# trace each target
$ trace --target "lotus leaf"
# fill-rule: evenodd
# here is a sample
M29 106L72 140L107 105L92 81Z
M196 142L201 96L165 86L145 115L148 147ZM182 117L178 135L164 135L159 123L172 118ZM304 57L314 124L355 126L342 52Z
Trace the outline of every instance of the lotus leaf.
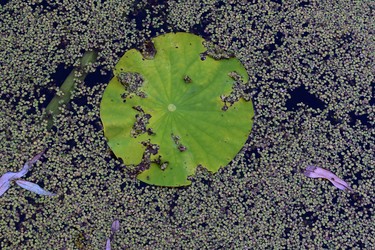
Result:
M182 186L191 184L189 177L195 174L197 166L202 166L213 172L228 164L242 148L248 137L252 127L254 111L252 103L246 91L248 80L247 72L238 59L234 58L232 53L225 52L218 47L207 42L201 37L187 33L169 33L157 37L144 44L141 51L132 48L124 54L115 67L114 75L103 94L100 110L105 135L114 154L135 171L138 179L149 184L164 186Z

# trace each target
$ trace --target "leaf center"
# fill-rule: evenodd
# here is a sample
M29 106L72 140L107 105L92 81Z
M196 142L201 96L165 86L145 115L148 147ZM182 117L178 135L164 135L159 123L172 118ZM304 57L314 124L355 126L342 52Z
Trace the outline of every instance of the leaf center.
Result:
M172 112L176 110L176 106L173 104L169 104L168 106L168 110Z

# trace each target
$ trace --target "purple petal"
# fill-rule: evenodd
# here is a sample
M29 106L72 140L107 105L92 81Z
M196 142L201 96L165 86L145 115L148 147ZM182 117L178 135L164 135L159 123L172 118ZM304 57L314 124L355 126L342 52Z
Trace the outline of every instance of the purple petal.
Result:
M11 180L20 178L24 176L35 162L42 156L45 150L43 150L43 151L35 156L29 161L26 162L20 172L8 172L3 175L0 179L0 186L1 188L2 184L8 181L12 181Z
M35 156L29 161L26 162L23 167L21 171L16 174L18 175L14 178L20 178L24 176L28 171L34 163L35 163L40 159L43 154L44 154L45 150L43 150L43 151Z
M8 181L1 183L0 190L0 196L1 196L8 190L10 186L10 182Z
M14 172L6 172L8 173L3 174L0 179L0 185L1 187L2 183L8 182L16 178L14 176L18 173Z
M0 179L0 188L3 184L4 183L9 182L15 179L17 179L23 177L28 171L30 167L27 163L26 163L22 169L21 171L17 172L8 172L3 175Z
M25 164L29 163L29 165L31 165L38 161L44 153L46 149L44 149L44 150L35 156L29 161Z
M0 181L0 196L1 196L7 191L10 186L10 181L14 179L17 174L18 173L12 172L8 172L1 176Z
M311 166L307 166L306 171L305 169L304 175L311 178L324 178L330 181L333 185L341 190L345 190L347 189L352 190L349 185L348 183L341 179L330 171L319 167Z
M22 180L16 180L16 183L21 187L25 189L40 195L52 196L57 195L53 193L45 190L38 185L34 183L28 181Z
M111 239L107 238L106 246L105 250L111 250L111 247L110 240Z
M352 191L353 190L349 185L349 184L342 180L343 179L338 178L335 180L330 180L333 185L338 188L342 190L346 190L347 189Z
M22 169L20 169L22 170L16 173L15 174L12 179L17 179L23 177L28 171L31 167L32 166L27 163L29 162L26 162Z
M0 179L0 196L2 196L7 190L10 186L10 181L23 177L28 171L35 162L40 159L40 157L44 154L45 150L43 150L43 151L35 156L29 161L26 162L20 172L8 172L2 175Z
M120 227L120 225L119 220L114 220L116 221L113 221L111 228L111 229L113 233L118 231Z

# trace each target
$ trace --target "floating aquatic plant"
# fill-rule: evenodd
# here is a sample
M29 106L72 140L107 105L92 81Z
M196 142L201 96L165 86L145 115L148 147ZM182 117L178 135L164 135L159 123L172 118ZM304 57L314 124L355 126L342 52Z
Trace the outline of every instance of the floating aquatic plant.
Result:
M195 35L187 33L169 33L155 38L145 44L140 52L134 48L126 52L115 67L114 76L105 90L101 103L100 113L104 128L104 133L113 152L135 171L139 180L151 184L165 186L180 186L192 184L187 178L193 175L197 166L203 166L213 173L230 162L246 142L252 126L253 108L249 95L245 93L248 81L247 72L239 60L233 57L233 53L229 53Z

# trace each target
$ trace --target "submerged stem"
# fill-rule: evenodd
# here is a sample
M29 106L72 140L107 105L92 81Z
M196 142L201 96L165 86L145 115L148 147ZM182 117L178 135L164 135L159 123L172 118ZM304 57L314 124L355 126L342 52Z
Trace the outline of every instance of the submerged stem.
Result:
M97 57L97 51L86 51L81 60L80 65L72 70L71 72L60 87L61 95L55 95L46 108L46 114L45 118L48 122L47 127L49 131L53 125L53 119L62 112L59 109L59 107L69 102L72 94L76 86L75 81L78 80L83 81L88 73L87 66L95 62Z

